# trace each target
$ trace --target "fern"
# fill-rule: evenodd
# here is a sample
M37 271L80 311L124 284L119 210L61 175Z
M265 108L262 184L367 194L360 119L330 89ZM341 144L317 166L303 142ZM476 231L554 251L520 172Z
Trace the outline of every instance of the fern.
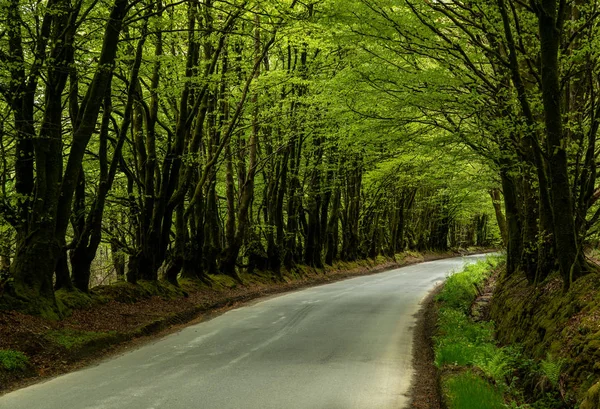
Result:
M563 358L556 360L549 354L548 354L546 359L540 362L540 368L543 374L549 381L553 387L557 386L559 382L562 368L565 362Z

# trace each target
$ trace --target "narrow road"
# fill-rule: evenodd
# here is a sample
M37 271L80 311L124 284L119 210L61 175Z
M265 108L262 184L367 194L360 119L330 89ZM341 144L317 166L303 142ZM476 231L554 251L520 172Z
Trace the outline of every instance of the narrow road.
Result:
M0 409L301 409L402 409L408 405L408 392L412 375L411 355L413 326L420 302L436 283L465 264L486 257L481 255L435 261L406 267L375 275L360 277L282 295L228 312L210 321L195 325L134 351L87 369L59 377L0 397Z

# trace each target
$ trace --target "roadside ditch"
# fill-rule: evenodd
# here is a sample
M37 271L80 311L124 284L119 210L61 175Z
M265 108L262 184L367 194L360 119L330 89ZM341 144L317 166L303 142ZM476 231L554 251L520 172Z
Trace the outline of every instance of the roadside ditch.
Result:
M578 280L567 293L562 290L559 277L552 276L537 286L530 285L520 276L505 277L504 262L498 258L490 258L453 275L427 299L419 315L414 344L416 373L414 383L412 408L427 409L600 409L600 365L598 361L600 354L600 277L593 275Z

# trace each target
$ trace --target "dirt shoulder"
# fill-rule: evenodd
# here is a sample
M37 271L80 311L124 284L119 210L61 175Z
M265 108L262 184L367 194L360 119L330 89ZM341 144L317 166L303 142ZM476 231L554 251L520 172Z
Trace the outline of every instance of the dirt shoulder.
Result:
M421 409L442 409L439 379L439 373L434 363L434 357L433 342L432 338L435 333L437 318L437 311L435 302L435 298L444 286L439 284L427 297L423 302L420 311L416 314L417 322L414 330L413 347L413 362L414 372L411 390L411 401L410 408Z
M108 289L98 289L94 303L74 309L70 316L60 321L51 321L13 311L0 311L0 363L11 363L15 356L2 357L2 351L13 351L26 357L27 362L9 370L0 366L0 395L95 363L108 357L140 346L189 325L213 318L226 311L266 296L333 282L352 277L373 274L412 264L467 254L449 252L442 254L408 254L392 259L367 260L356 263L342 263L324 270L318 270L301 267L296 271L284 274L277 282L270 275L242 277L242 282L226 281L215 282L212 287L188 284L177 289L162 287L155 289L154 294L146 288L141 291L139 287L125 284Z

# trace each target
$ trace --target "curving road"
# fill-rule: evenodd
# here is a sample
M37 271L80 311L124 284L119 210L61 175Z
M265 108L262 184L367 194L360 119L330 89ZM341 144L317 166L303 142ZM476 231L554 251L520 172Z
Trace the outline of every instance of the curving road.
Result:
M134 351L87 369L66 375L0 397L0 409L318 409L401 409L408 405L407 395L412 375L411 353L413 328L420 302L436 283L465 264L486 257L479 255L423 263L369 276L360 277L282 295L228 312L210 321L195 325Z

